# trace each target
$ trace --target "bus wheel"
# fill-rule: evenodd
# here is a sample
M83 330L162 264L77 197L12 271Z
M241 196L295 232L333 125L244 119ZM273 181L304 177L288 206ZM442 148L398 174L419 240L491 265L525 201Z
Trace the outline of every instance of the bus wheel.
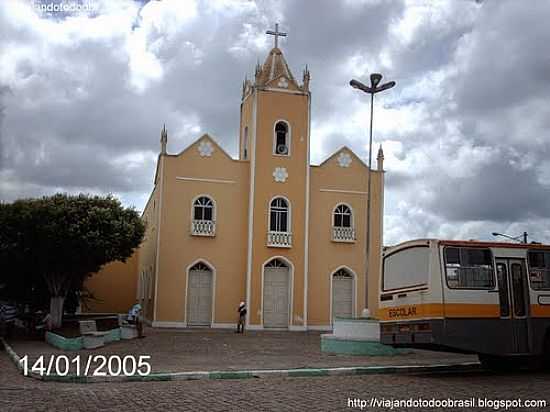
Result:
M481 364L482 368L488 370L501 371L510 370L515 368L515 364L512 360L505 357L493 356L495 355L478 354L478 359Z
M497 356L480 354L477 355L480 364L483 369L494 370L500 370L505 369L506 361L501 358Z

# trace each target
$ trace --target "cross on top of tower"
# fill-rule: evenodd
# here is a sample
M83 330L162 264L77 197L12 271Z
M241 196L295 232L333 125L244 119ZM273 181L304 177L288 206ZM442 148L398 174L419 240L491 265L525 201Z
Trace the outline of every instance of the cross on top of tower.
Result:
M275 37L274 43L274 47L277 48L278 46L278 36L285 37L287 36L287 33L281 32L278 31L278 23L276 23L275 26L275 31L269 30L265 32L267 33L265 34L272 35Z

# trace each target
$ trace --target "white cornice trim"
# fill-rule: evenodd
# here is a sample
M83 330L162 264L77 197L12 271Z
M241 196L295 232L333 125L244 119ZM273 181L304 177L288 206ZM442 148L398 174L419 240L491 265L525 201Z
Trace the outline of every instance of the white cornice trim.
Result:
M306 331L307 329L307 327L302 325L289 325L288 330L291 331Z
M304 307L303 314L303 324L306 328L308 324L308 298L309 276L309 246L310 212L310 173L311 169L309 165L310 163L310 141L311 119L311 100L308 96L308 109L307 132L307 137L306 148L307 152L306 175L305 211L306 214L305 219L304 248L305 252L304 267L304 294L303 303Z
M309 330L316 331L332 331L333 329L331 325L310 325L306 328Z
M347 190L335 189L319 189L320 192L339 193L353 194L360 195L366 195L367 193L368 192L360 191Z
M236 323L212 323L211 326L212 329L236 329L237 325Z
M279 88L268 87L264 87L260 90L264 91L277 92L292 94L302 95L307 96L307 93L303 92L304 91L291 90Z
M254 212L255 180L256 154L257 111L258 95L256 91L253 96L252 109L252 121L250 145L251 145L250 152L250 189L249 194L248 227L247 252L247 262L246 283L246 287L245 291L246 295L246 303L250 311L252 311L251 296L252 259L253 255L253 234ZM246 327L250 328L250 315L246 317Z
M176 180L187 181L194 181L198 182L215 183L230 184L234 184L237 182L232 180L217 179L203 178L183 177L178 176L177 175Z
M184 322L179 322L159 321L153 321L152 323L152 327L165 328L183 328L187 327L186 323Z
M160 173L159 192L159 197L157 230L157 234L155 256L155 299L153 305L153 325L157 318L158 296L159 287L160 267L160 249L161 237L162 215L163 206L164 184L164 165L165 161L164 156L166 155L161 155L159 158L160 165L159 169Z

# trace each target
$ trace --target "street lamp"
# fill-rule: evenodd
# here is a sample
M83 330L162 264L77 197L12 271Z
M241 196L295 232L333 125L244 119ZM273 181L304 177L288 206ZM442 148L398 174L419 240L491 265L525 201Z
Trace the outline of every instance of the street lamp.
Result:
M523 234L513 237L514 236L509 236L509 235L496 232L492 232L492 235L496 237L499 236L507 238L512 240L517 241L521 243L527 243L528 232L523 232Z
M391 81L379 86L378 85L382 79L382 74L378 73L372 73L370 76L370 87L354 79L350 81L350 85L354 88L362 91L371 95L370 116L369 150L368 170L367 212L366 237L366 265L365 288L365 308L368 308L368 285L369 263L370 241L370 225L371 193L372 147L373 121L373 115L374 95L379 92L389 89L395 86L395 81Z

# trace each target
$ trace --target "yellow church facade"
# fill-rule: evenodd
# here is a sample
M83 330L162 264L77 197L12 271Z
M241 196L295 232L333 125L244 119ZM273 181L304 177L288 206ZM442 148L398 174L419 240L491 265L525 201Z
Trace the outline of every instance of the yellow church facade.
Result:
M369 269L368 274L368 306L372 314L376 311L381 249L384 183L383 156L380 148L376 170L370 170L348 147L342 147L319 165L310 165L311 113L310 75L306 67L301 84L293 77L280 48L274 47L262 65L257 65L253 81L246 80L243 85L240 113L239 154L235 160L209 135L204 135L178 154L169 154L166 150L168 134L165 128L161 133L161 147L152 192L142 215L147 227L145 238L136 256L137 282L136 298L143 304L146 320L154 327L235 327L239 302L246 301L248 309L247 329L286 329L291 330L330 329L335 316L359 316L365 307L367 184L369 172L372 180Z

